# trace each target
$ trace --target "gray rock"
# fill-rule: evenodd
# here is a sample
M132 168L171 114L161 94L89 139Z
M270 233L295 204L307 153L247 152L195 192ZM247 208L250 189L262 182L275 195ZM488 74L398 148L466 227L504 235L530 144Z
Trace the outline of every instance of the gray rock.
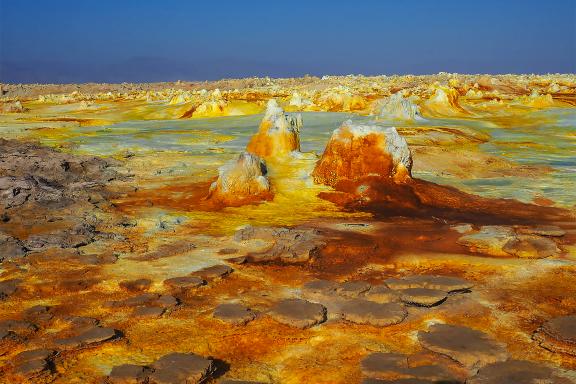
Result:
M557 376L555 370L540 364L527 361L509 360L504 362L499 362L488 365L480 369L477 375L467 380L467 384L503 384L507 383L514 384L568 384L573 383L573 381Z
M380 327L393 325L401 322L407 317L407 312L402 304L394 303L378 303L361 299L354 299L348 301L341 306L341 315L342 319L358 324L367 324Z
M303 329L309 328L317 324L323 323L327 319L326 309L323 305L309 302L305 300L297 299L286 299L278 303L269 311L269 315L277 321L287 325Z
M129 364L124 364L117 366L113 367L109 376L108 377L108 381L112 384L142 384L146 383L150 374L150 370L145 367L137 365Z
M571 355L576 356L576 315L568 315L554 318L543 324L534 334L534 339L544 348L554 352L559 352Z
M251 321L255 319L256 313L249 308L239 304L229 303L231 304L222 304L218 305L214 311L213 316L218 319L225 322L235 325L244 325Z
M50 361L55 353L53 350L45 349L37 349L33 350L28 350L20 353L15 356L12 361L14 368L14 374L30 379L50 370Z
M275 228L246 226L235 233L234 239L239 242L257 239L270 243L269 247L265 251L252 252L246 255L247 261L251 262L281 261L287 263L300 263L305 262L315 257L325 244L318 232L312 229Z
M55 351L50 349L35 349L33 350L28 350L21 352L15 356L14 356L13 360L14 364L18 364L27 362L35 360L47 360L51 358L55 353Z
M347 281L349 282L340 283L336 288L336 292L341 296L347 298L358 298L362 294L368 291L371 287L370 283L363 281Z
M418 334L418 339L423 347L434 352L447 356L460 363L470 369L476 369L489 364L506 360L508 356L505 345L492 339L485 333L469 328L455 325L441 324L435 324L430 327L428 332L420 331Z
M232 268L226 265L222 264L218 264L213 266L207 267L193 273L190 275L197 277L206 281L211 281L223 278L227 276L234 271Z
M155 293L142 293L142 294L135 296L122 300L111 302L108 304L113 307L135 307L147 305L152 303L156 301L160 298L160 295Z
M88 347L101 344L101 343L115 339L119 337L119 333L115 329L102 327L92 327L75 336L68 338L57 340L56 344L61 347L67 349L76 349Z
M172 353L162 357L154 363L152 367L154 371L149 378L150 384L193 384L200 383L210 377L215 370L215 367L212 360L204 358L192 353Z
M363 375L370 378L381 378L393 373L397 373L400 368L408 368L408 361L406 355L395 353L386 353L376 352L365 357L361 362L361 370Z
M206 281L198 277L194 276L184 276L178 277L171 278L164 280L163 284L171 289L175 291L183 292L191 289L198 288L206 284Z
M37 376L42 373L49 370L49 366L47 360L38 359L37 360L33 360L25 362L19 364L14 367L14 374L30 379Z
M135 308L132 314L134 317L143 318L157 318L161 317L164 313L166 309L159 307L153 307L141 306L143 307L139 307Z

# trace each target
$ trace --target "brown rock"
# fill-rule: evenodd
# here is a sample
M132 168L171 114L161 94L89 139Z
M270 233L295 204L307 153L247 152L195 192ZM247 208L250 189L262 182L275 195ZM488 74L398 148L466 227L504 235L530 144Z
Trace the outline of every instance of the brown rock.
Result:
M42 322L52 320L53 316L51 307L46 306L42 305L37 305L27 309L23 313L23 317L25 320L38 322Z
M88 347L101 344L102 343L116 338L120 335L115 329L102 327L92 327L76 336L64 339L57 340L56 344L64 348L73 349Z
M29 350L21 352L14 357L13 360L14 364L20 364L31 361L36 360L47 360L53 356L55 352L54 350L46 349L36 349L32 350Z
M113 367L109 376L108 377L108 381L112 384L142 384L146 382L150 373L150 372L146 367L130 364L125 364Z
M348 298L357 298L363 293L367 292L371 287L369 283L362 281L349 281L340 284L336 287L336 291L340 296Z
M149 307L144 306L140 307L136 307L132 314L135 317L153 318L157 318L161 317L164 313L166 309L159 307Z
M408 368L407 357L406 355L395 353L386 353L376 352L378 353L373 353L365 357L361 362L361 369L364 376L371 378L384 378L397 376L399 369L404 368Z
M177 277L164 280L163 284L173 290L178 291L185 291L191 289L197 288L201 286L206 284L206 281L198 277L194 276L185 276L181 277Z
M508 356L504 344L497 342L484 333L470 328L460 326L444 324L435 324L430 327L428 332L419 331L418 338L422 346L434 352L445 355L459 362L470 369L476 369L489 364L506 360Z
M543 324L534 334L534 339L539 342L540 346L551 351L565 353L571 355L576 356L576 315L568 315L554 318Z
M22 376L26 378L31 378L36 376L49 369L48 361L41 359L35 359L37 360L32 360L16 365L14 369L14 374Z
M303 329L305 329L326 321L326 309L323 305L314 303L299 299L286 299L276 304L269 312L270 316L279 322L287 325Z
M222 304L218 305L214 311L213 316L218 319L225 322L235 325L244 325L251 321L255 319L256 313L249 308L239 304L229 303L231 304Z
M215 370L212 360L204 358L192 353L172 353L162 357L153 364L154 372L150 375L149 380L150 384L193 384L200 383L207 379Z
M152 283L153 282L149 279L141 278L143 279L139 279L127 281L123 281L119 283L120 288L121 288L130 292L134 292L145 291L149 289Z
M116 307L120 307L124 306L129 307L133 307L146 305L155 301L159 299L161 295L154 293L142 293L142 294L128 298L123 300L112 302L110 306Z
M401 300L405 303L414 305L418 306L429 307L437 305L445 301L447 297L447 293L438 290L426 288L408 288L399 291L401 296Z
M152 304L159 306L163 308L172 308L178 305L178 298L177 300L174 296L168 295L163 295L153 302Z
M314 294L319 294L334 293L338 285L334 282L326 280L314 280L303 284L302 291L307 293Z
M210 267L204 268L191 274L191 276L195 276L207 281L210 281L222 278L228 275L233 272L232 268L228 266L223 264L211 266Z
M556 375L554 370L541 364L525 361L509 360L504 362L499 362L488 365L480 369L477 375L467 380L468 384L503 384L507 383L520 384L539 384L543 383L550 384L570 384L572 381Z
M345 320L359 324L368 324L376 326L388 326L400 323L406 318L407 313L403 305L396 303L385 303L383 304L361 299L354 299L348 301L341 306L341 317Z

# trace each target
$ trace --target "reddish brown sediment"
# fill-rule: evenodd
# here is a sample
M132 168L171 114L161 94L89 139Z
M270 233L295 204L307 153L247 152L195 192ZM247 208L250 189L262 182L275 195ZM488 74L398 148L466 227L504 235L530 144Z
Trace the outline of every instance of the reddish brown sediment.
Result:
M524 203L510 199L490 199L462 192L455 188L417 179L411 179L401 184L390 182L389 179L376 176L368 176L356 181L345 180L339 181L335 186L335 192L322 192L319 196L346 208L364 210L372 213L377 217L403 216L429 218L433 217L445 220L458 221L480 224L542 224L547 223L570 222L574 220L573 214L569 210Z
M167 153L137 154L117 166L134 166L135 179L108 181L98 172L88 175L66 170L73 180L100 181L99 186L72 192L67 181L56 187L73 198L69 201L30 189L32 198L49 196L54 202L10 207L0 213L0 252L17 251L10 260L3 260L0 279L0 383L101 383L116 365L133 364L142 373L164 356L179 353L194 354L202 364L212 358L218 371L206 383L235 379L261 382L349 384L364 380L361 361L376 352L404 354L409 367L397 378L411 375L424 365L456 375L459 382L476 379L465 367L441 353L426 350L416 336L442 323L473 329L504 345L509 359L545 364L553 373L576 368L576 358L565 351L565 340L540 342L534 335L553 319L576 313L576 271L574 264L576 225L572 210L542 205L558 203L545 194L536 205L505 199L485 198L412 177L394 181L394 157L381 151L380 137L368 135L355 156L341 143L318 176L335 189L312 184L308 174L313 158L285 157L294 161L279 164L296 171L273 173L277 194L265 204L226 209L207 197L210 186L216 179L188 167L183 174L154 172L185 157ZM175 98L177 117L201 100L205 114L225 101L224 113L236 99L249 100L261 110L264 101L274 95L289 110L354 110L402 88L421 105L434 93L428 77L395 77L377 81L386 86L370 88L374 78L278 79L285 88L272 90L263 79L229 80L216 83L171 84L181 90L162 91L164 85L147 85L130 95L130 86L79 86L81 90L118 91L124 94L101 100L128 109L142 104L140 91L151 91L151 100ZM526 88L553 95L553 101L574 99L569 81L525 77L515 86L505 75L473 87L479 76L445 75L435 76L460 94L459 105L469 113L466 118L486 119L506 130L529 116L496 116L505 108L484 101L501 99L511 108L542 108L550 99L518 99ZM450 144L492 142L489 137L450 127L432 127L430 137L417 137L422 131L411 126L398 129L410 132L421 151L446 150L445 159L453 155ZM427 308L415 292L403 292L403 285L433 275L459 277L466 289L454 291L438 283L435 294L446 299ZM271 311L289 299L304 299L327 308L325 322L320 307L303 325L290 319L284 323ZM480 177L511 176L521 168L523 175L537 179L549 170L540 165L515 167L487 156L475 168L489 168ZM386 303L391 299L406 310L406 318L398 324L386 326L389 308L374 306L375 319L354 305L345 307L350 318L341 314L341 301ZM471 246L461 238L482 235L495 242L503 232L505 245L497 249L503 254L491 255L481 246ZM335 289L310 299L305 285L324 279ZM228 323L214 316L217 308L250 308L250 313L233 313ZM539 244L558 248L559 252L544 252L542 258L524 258ZM54 170L30 171L19 159L20 174L52 178ZM201 87L230 89L207 96L182 92ZM59 91L56 87L10 88L9 93ZM14 364L22 359L37 356L29 372ZM436 103L434 113L451 113L456 106ZM24 103L34 114L44 101ZM540 150L543 145L522 141L527 150ZM87 96L75 95L61 101L67 103ZM431 170L440 157L428 156ZM66 153L65 160L74 163L74 155ZM461 178L468 166L458 165ZM62 155L45 152L49 160ZM315 198L319 194L337 205ZM289 188L303 188L295 193L287 193ZM511 250L507 235L517 247ZM38 350L55 350L54 356ZM48 97L46 104L59 104Z

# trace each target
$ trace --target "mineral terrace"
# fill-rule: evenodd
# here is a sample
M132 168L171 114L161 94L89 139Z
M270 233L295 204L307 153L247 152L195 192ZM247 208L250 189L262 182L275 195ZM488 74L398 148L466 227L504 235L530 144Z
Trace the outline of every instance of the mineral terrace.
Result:
M93 383L124 384L237 383L576 384L576 75L466 75L442 73L429 76L334 76L281 79L260 78L198 82L138 84L1 85L0 90L0 383Z

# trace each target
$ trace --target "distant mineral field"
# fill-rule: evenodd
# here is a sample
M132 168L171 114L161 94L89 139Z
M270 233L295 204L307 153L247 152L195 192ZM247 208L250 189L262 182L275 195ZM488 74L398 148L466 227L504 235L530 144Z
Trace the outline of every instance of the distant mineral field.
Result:
M208 82L93 84L0 84L0 383L191 384L195 383L336 384L576 384L576 75L476 75L443 73L423 76L342 76L232 79Z

